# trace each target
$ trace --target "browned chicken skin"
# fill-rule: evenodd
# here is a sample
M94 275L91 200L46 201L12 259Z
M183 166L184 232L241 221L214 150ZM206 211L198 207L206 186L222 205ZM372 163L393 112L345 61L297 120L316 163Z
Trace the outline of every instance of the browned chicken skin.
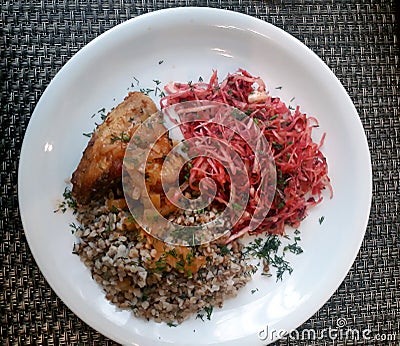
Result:
M157 107L151 99L143 93L137 92L130 92L123 102L110 112L103 124L99 125L92 136L84 152L81 160L71 179L73 185L72 194L79 204L86 204L94 197L106 189L109 190L112 186L120 183L122 175L122 166L126 148L133 133L139 124L157 111Z

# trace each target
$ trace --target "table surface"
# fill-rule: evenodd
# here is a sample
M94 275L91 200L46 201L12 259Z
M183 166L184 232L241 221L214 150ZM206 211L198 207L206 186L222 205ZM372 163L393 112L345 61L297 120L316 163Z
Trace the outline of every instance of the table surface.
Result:
M87 1L74 0L30 1L4 1L0 1L0 89L0 184L1 188L0 207L0 313L1 317L0 345L46 344L51 345L110 345L115 344L88 326L70 311L50 288L37 266L26 241L19 213L17 189L17 175L19 154L25 131L35 106L50 81L72 55L97 36L116 25L136 16L162 8L182 6L206 6L228 9L254 16L280 27L307 45L331 68L347 90L358 111L365 130L371 152L373 173L373 197L369 224L360 251L348 275L334 294L319 311L301 326L298 331L312 328L319 330L336 325L338 318L344 318L349 327L360 330L368 329L389 339L396 335L396 341L359 340L358 344L400 345L399 200L399 124L400 93L398 89L400 76L396 0L283 0L279 1L259 0L215 0L183 1L179 0ZM316 341L308 340L296 341L297 345L331 345L333 341L327 337ZM280 340L277 345L289 345L289 340ZM345 340L338 339L337 344L344 344Z

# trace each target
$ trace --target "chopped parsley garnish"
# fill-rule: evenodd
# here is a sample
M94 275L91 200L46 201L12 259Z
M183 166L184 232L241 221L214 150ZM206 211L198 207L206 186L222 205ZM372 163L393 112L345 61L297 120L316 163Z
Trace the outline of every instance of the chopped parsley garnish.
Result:
M162 81L156 80L153 81L156 83L155 92L155 96L164 97L165 95L164 91L158 86L161 82Z
M110 209L111 212L114 213L118 213L119 211L119 210L116 206L112 205Z
M178 256L175 248L170 250L169 250L165 252L167 255L171 255L172 257L177 258L177 256Z
M322 216L318 219L320 225L321 225L325 218L326 217Z
M89 138L91 138L92 134L93 136L93 131L88 133L83 133L83 136L85 136Z
M275 254L273 263L272 265L277 268L277 282L280 278L281 281L283 277L283 274L287 271L288 271L290 275L294 269L290 266L288 261L284 260L284 256L280 256L276 255Z
M175 267L176 265L176 269L178 269L180 271L184 271L185 267L185 263L183 259L183 255L181 253L179 256L180 259L177 261L176 262Z
M141 88L139 89L140 91L148 96L150 96L151 93L154 93L154 96L164 97L165 95L164 91L158 86L162 83L160 80L156 80L156 79L152 81L155 83L155 87L153 88Z
M220 248L220 253L221 255L225 255L229 253L230 253L230 249L226 246L228 245L225 245Z
M203 313L199 313L196 315L196 319L198 319L198 318L202 320L203 322L204 320L204 314Z
M190 266L194 264L193 260L195 256L193 252L191 250L188 254L187 252L186 259L187 266L188 265Z
M206 307L202 310L206 313L200 312L202 313L197 313L196 318L197 319L201 319L204 323L204 317L205 315L206 314L206 317L209 321L211 318L211 317L213 310L213 305L212 307L211 305Z
M281 209L284 208L285 204L282 200L277 206L277 209Z
M281 150L285 147L284 146L278 143L274 142L272 142L272 146L274 149Z
M167 267L164 256L161 256L160 259L157 260L156 263L155 271L158 273L161 273L165 271Z
M170 327L177 327L177 324L173 323L174 322L169 322L166 324Z
M101 115L100 116L100 117L103 122L104 122L104 121L107 117L106 109L104 107L96 112ZM93 114L92 118L94 116Z
M83 226L77 225L76 224L72 222L71 224L70 222L69 226L71 227L71 230L72 234L74 234L76 231L84 229L81 227Z
M213 306L207 306L209 307L205 307L204 310L205 311L207 315L206 316L209 321L211 319L211 315L213 311Z
M122 131L120 135L121 136L117 136L113 134L111 136L111 143L113 143L117 141L125 142L126 143L130 141L130 136L123 131Z
M154 92L154 89L146 88L140 88L140 92L144 93L144 94L148 95L153 92Z
M184 176L184 180L187 181L189 180L190 176L190 172L187 172Z
M258 259L263 260L264 264L264 271L262 275L270 276L269 272L269 266L276 268L277 281L283 279L283 275L285 272L292 273L293 269L285 258L285 252L289 251L295 254L299 254L303 252L303 251L297 243L300 239L300 237L294 237L295 242L284 247L283 251L281 255L278 254L278 251L282 243L278 235L267 235L266 239L258 238L251 242L244 250L244 255L250 255Z
M289 251L295 254L299 254L303 252L302 248L297 244L297 240L301 240L300 239L299 237L295 237L295 242L284 247L284 251L290 250Z
M63 196L64 200L59 204L57 209L53 212L57 212L61 211L61 212L65 213L68 208L72 209L74 214L77 212L77 204L76 200L72 197L72 192L70 188L69 187L65 187L63 194Z

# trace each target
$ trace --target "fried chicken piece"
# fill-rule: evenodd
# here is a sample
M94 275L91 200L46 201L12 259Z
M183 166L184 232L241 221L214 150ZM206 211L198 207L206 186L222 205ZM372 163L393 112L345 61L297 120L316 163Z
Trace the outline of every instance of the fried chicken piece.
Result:
M145 121L148 117L158 111L156 106L152 100L144 94L139 92L130 92L123 102L110 112L103 124L99 125L94 132L84 152L81 160L71 179L73 185L72 194L79 204L86 204L94 197L105 191L109 191L111 187L121 184L123 160L127 146L132 135L141 122Z

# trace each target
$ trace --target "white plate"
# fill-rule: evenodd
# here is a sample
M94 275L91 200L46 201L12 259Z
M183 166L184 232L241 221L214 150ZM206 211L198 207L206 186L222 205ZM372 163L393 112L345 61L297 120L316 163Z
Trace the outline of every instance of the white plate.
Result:
M290 330L299 326L316 312L331 296L345 277L357 254L365 232L370 208L372 185L369 150L362 126L356 110L341 84L325 64L310 50L290 35L268 23L239 13L207 8L176 8L151 13L135 18L115 27L94 40L75 55L54 78L40 99L30 121L22 147L19 170L19 197L21 216L30 248L44 276L56 293L74 313L95 329L112 339L123 344L156 345L171 343L182 345L208 344L229 345L261 345L258 334L268 326L268 330ZM276 283L274 278L257 277L241 291L238 297L227 301L223 309L214 311L210 321L190 320L175 328L134 318L130 312L118 310L105 299L102 291L92 279L88 270L72 252L74 239L68 224L75 220L71 214L53 214L65 186L65 182L77 165L88 139L81 134L91 131L97 118L93 119L91 115L104 107L108 110L120 102L131 87L154 87L154 79L165 83L171 80L197 81L200 75L206 80L216 68L221 77L242 67L265 80L272 94L280 96L288 103L295 96L292 105L299 104L304 112L319 118L320 128L315 131L316 138L327 131L327 137L323 150L328 159L329 171L335 194L332 200L327 199L312 211L300 227L304 254L290 258L294 271L281 282ZM326 217L320 226L318 218Z

